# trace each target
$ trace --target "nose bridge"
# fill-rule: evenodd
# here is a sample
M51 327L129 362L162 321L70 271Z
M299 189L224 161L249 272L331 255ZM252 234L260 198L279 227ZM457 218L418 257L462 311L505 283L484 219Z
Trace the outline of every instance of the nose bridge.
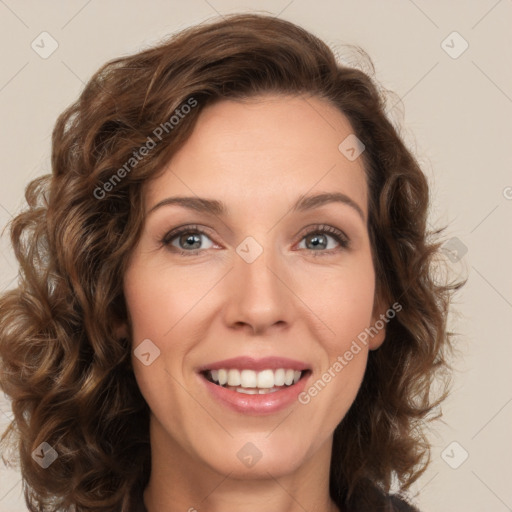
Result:
M247 237L236 249L236 256L230 284L232 291L228 294L229 300L227 322L232 325L241 323L250 325L254 331L260 332L276 324L289 323L291 319L292 301L291 294L285 285L287 275L282 275L285 267L279 263L277 255L272 254L271 243L264 248L254 237ZM266 236L265 241L271 240L273 236Z

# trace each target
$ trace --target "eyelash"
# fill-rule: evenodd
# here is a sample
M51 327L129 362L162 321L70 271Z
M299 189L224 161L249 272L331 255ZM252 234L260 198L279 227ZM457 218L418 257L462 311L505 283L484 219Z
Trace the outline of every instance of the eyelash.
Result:
M191 225L178 228L167 233L160 241L161 246L169 248L171 251L183 256L193 256L207 249L197 249L193 251L184 251L170 245L174 239L183 234L200 234L211 238L205 230L196 225ZM317 225L301 236L299 242L311 234L327 234L337 241L343 250L350 248L350 240L343 232L331 226L325 225ZM338 253L340 249L325 249L318 251L310 251L315 257L320 256L328 256Z

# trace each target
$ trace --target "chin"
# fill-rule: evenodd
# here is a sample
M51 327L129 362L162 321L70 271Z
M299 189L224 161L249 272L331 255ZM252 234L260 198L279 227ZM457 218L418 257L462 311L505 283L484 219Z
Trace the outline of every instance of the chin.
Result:
M275 479L297 471L307 460L310 453L316 451L319 447L309 445L305 442L300 443L292 442L283 443L281 435L272 440L272 435L266 432L252 435L245 434L235 438L223 444L216 442L214 451L209 447L202 448L204 464L219 473L225 475L230 474L230 478L243 479L268 479L270 473Z

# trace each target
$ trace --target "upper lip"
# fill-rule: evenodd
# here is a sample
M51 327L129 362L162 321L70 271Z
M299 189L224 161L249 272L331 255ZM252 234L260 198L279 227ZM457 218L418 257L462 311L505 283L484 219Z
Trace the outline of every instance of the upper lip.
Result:
M266 357L258 359L248 356L242 356L240 357L232 358L214 362L203 365L198 369L199 372L203 372L208 370L229 369L248 369L256 371L262 371L268 369L272 369L273 370L281 368L302 371L310 369L310 365L301 361L291 359L284 357Z

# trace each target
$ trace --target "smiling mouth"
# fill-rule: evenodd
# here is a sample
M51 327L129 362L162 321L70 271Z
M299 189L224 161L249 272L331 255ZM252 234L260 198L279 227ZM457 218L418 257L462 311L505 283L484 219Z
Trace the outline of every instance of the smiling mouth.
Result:
M229 369L207 370L200 372L206 380L221 387L240 393L247 394L262 394L273 393L285 389L290 388L310 373L310 370L304 370L300 371L286 368L273 369L267 369L259 372L247 369L240 370L236 369Z

